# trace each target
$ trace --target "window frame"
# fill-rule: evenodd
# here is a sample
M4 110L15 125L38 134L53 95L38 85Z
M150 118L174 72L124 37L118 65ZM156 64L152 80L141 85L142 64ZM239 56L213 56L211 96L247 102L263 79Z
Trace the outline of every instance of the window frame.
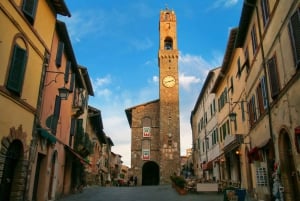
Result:
M9 69L8 76L6 83L6 88L10 91L14 93L15 95L20 96L21 94L24 82L28 56L27 50L23 48L16 43L15 43L12 49L12 55L11 57Z
M290 19L289 24L288 26L291 43L293 54L295 64L296 68L300 69L300 8L298 8L293 14ZM297 19L298 17L298 21Z
M257 36L255 23L252 27L251 32L251 38L253 51L253 55L255 55L257 51L258 45Z
M266 27L269 22L270 11L269 8L269 1L267 0L261 0L261 8L263 23L264 27Z
M269 78L269 83L271 95L272 99L276 99L280 92L280 83L278 71L276 56L274 54L274 56L270 58L267 62L267 66Z
M38 0L23 0L22 9L22 11L29 22L32 24L34 23L35 18L37 10Z

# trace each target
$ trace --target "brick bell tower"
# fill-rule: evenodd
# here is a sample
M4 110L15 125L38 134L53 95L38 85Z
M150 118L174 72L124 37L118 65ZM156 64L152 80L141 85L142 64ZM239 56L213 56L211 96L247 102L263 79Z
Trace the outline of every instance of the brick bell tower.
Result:
M158 54L159 74L159 108L160 130L159 132L160 136L160 184L170 183L170 175L176 173L178 176L180 172L180 129L179 106L179 90L178 67L178 59L179 55L177 47L176 17L176 16L175 11L167 9L160 11L159 30L159 50Z

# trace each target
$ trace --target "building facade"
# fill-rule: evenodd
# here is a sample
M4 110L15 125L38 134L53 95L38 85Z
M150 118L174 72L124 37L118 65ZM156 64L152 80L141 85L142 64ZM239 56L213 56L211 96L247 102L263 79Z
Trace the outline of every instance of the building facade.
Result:
M0 84L0 106L2 117L0 120L1 152L1 161L0 166L1 176L0 180L1 190L0 194L1 200L21 200L30 198L32 192L28 184L34 179L33 175L28 170L34 161L34 149L32 149L32 140L36 132L36 115L39 111L41 92L40 88L43 78L45 55L50 53L52 42L52 37L54 33L56 24L56 18L58 14L66 16L71 16L63 0L54 2L44 1L12 1L1 1L0 6L0 22L5 29L0 34L1 41L0 46L1 69ZM48 23L43 23L46 17Z
M130 108L125 110L131 130L132 135L131 148L131 166L133 174L138 177L138 184L147 185L152 185L170 183L170 176L174 174L180 174L180 138L179 115L179 93L178 70L178 56L177 41L176 18L175 12L168 9L160 11L159 28L159 50L158 54L159 74L159 100L153 101Z
M276 199L295 200L299 197L300 168L299 155L299 117L298 112L300 108L299 96L295 89L299 87L299 49L300 1L246 0L244 3L238 28L231 31L221 70L212 91L218 101L218 118L219 136L218 143L224 154L220 161L224 164L220 169L220 180L234 182L246 189L258 200L272 200ZM192 126L197 127L193 122Z
M218 125L217 122L217 101L215 98L215 94L210 92L213 87L220 70L220 68L217 68L210 71L205 81L194 108L191 113L191 118L193 145L193 153L192 151L194 175L198 178L202 178L205 180L219 180L220 178L218 167L213 167L213 161L217 160L221 153L221 151L217 142ZM214 170L216 172L213 174Z

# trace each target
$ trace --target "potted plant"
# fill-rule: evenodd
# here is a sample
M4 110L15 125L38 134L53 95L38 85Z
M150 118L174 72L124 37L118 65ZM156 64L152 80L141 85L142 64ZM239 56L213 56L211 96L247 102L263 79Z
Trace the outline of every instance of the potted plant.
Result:
M185 188L186 182L186 181L182 176L178 176L174 175L170 177L172 182L172 185L180 195L185 195L187 192Z

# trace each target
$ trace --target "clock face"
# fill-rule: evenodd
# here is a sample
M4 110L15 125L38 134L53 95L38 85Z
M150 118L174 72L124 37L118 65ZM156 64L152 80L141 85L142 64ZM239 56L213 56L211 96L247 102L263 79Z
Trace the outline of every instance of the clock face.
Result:
M166 87L173 87L175 85L176 81L174 77L172 76L167 76L163 78L163 85Z

